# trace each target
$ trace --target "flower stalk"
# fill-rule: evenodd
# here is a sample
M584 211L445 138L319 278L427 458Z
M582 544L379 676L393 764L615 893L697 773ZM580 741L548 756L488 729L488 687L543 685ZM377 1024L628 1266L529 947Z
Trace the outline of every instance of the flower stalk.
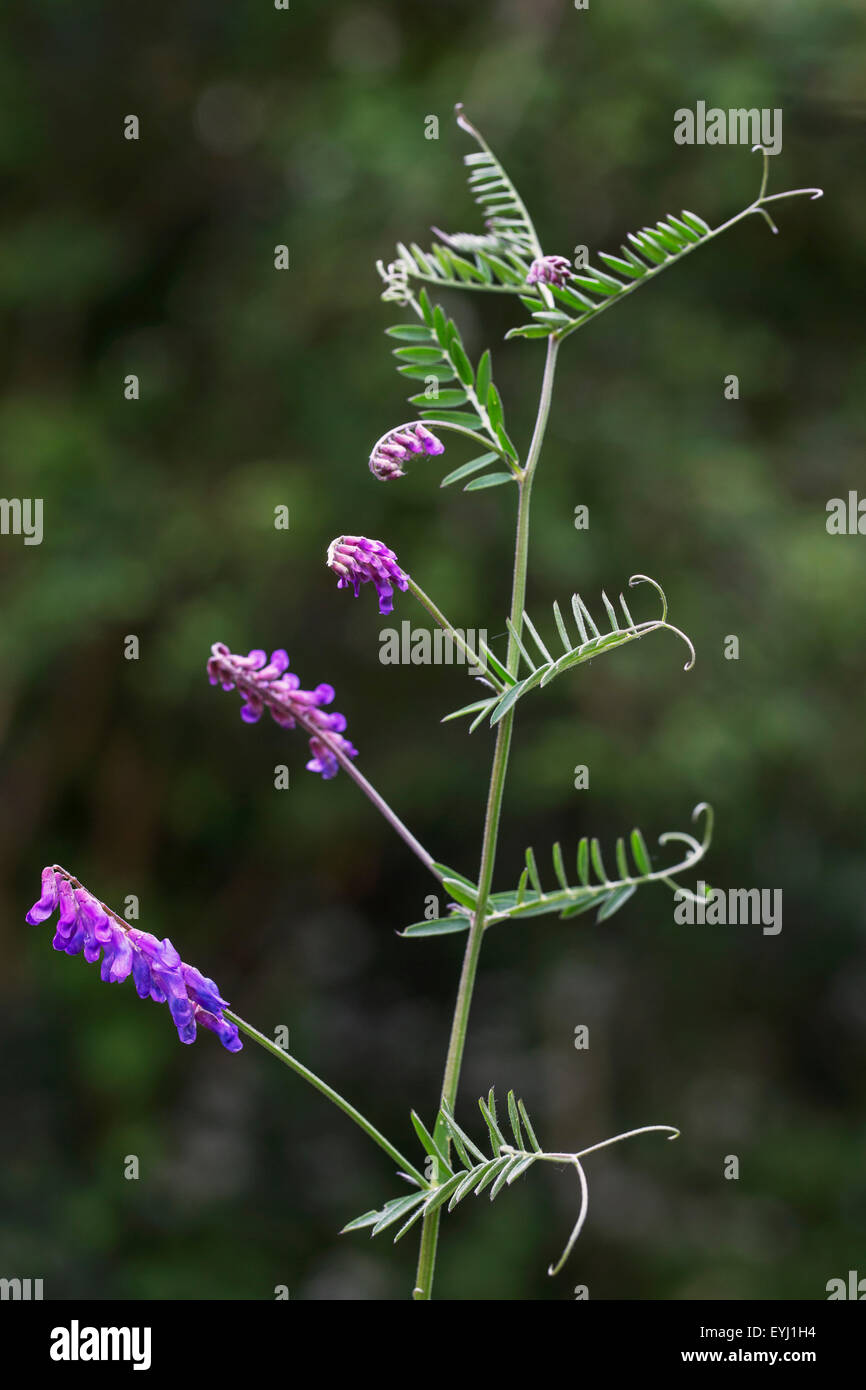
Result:
M320 684L313 693L300 690L296 678L285 677L289 662L283 649L273 653L268 664L263 650L253 650L246 658L235 655L222 643L214 643L207 673L212 684L221 684L224 691L237 688L245 702L240 713L246 722L257 722L266 706L278 724L285 728L302 727L310 736L310 748L314 755L306 767L330 779L340 767L347 773L397 834L428 870L441 880L441 875L434 865L434 859L352 761L358 752L342 734L347 724L341 714L324 715L321 706L330 703L334 696L333 687Z
M488 651L484 643L480 641L478 650L474 650L465 639L459 629L455 628L433 601L409 574L408 578L408 589L443 631L450 636L454 645L460 650L467 659L470 669L475 668L475 672L492 686L500 692L505 688L501 679L487 664Z
M226 1010L225 1014L239 1030L303 1079L340 1109L411 1178L421 1187L427 1187L427 1182L423 1174L368 1120L338 1092L288 1052L237 1015Z

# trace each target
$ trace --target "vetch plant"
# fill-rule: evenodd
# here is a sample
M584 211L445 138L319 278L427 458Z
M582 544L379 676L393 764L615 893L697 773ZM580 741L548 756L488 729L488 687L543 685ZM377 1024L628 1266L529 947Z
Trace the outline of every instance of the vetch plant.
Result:
M429 1126L414 1109L410 1118L423 1155L415 1163L329 1084L229 1009L212 982L182 962L171 942L130 927L56 864L44 870L41 897L26 919L37 925L60 908L54 949L101 962L102 979L119 983L132 974L139 995L167 1003L182 1042L193 1042L198 1023L215 1032L229 1051L240 1049L240 1031L329 1098L386 1153L409 1189L349 1222L343 1230L392 1231L395 1242L420 1223L420 1248L413 1296L431 1298L442 1214L484 1190L493 1199L540 1162L566 1165L576 1172L579 1202L575 1225L550 1273L557 1274L572 1250L588 1212L588 1186L583 1161L590 1154L643 1133L679 1134L671 1125L649 1124L567 1153L542 1149L523 1101L509 1091L502 1120L492 1091L479 1102L485 1133L479 1144L456 1117L460 1076L482 946L491 927L549 913L567 919L595 910L597 922L609 919L645 884L663 883L683 899L698 899L677 880L701 862L711 843L712 811L704 802L692 814L701 831L670 831L658 837L662 853L654 858L640 830L617 840L606 864L598 839L584 837L567 856L558 841L543 870L531 847L513 888L494 891L501 812L517 709L525 697L590 660L655 632L670 631L686 644L688 671L696 658L690 640L668 620L668 603L660 583L644 575L631 576L628 587L652 593L659 607L653 615L634 617L622 592L614 604L603 592L593 611L576 592L565 606L554 602L551 622L537 626L525 609L532 495L548 421L558 354L564 340L687 255L755 213L777 231L767 205L792 196L821 196L815 188L768 195L767 151L758 195L748 206L715 229L688 211L629 235L619 254L598 253L599 266L573 268L568 258L545 252L525 206L497 158L458 106L457 123L477 147L465 157L471 190L484 215L483 232L451 234L434 229L437 240L430 249L399 243L395 260L377 265L385 287L381 298L407 312L388 330L401 374L426 388L409 398L419 417L390 426L373 446L368 466L376 479L390 483L431 467L444 450L443 433L473 446L472 457L450 469L440 486L462 483L464 492L510 485L517 510L506 649L496 653L482 636L472 648L384 541L349 534L335 538L326 557L340 588L374 587L382 615L392 612L395 588L417 600L466 658L485 694L444 717L469 719L469 732L485 723L493 732L493 753L477 875L471 878L439 861L422 845L359 769L344 716L330 709L336 693L328 683L303 690L284 650L238 654L216 641L206 668L211 683L240 694L242 720L257 723L266 709L281 728L301 730L309 740L308 769L329 780L340 771L350 776L449 896L444 917L408 924L400 934L409 940L459 932L466 940L438 1106ZM473 365L454 321L434 299L439 289L510 296L526 313L506 336L544 340L545 357L534 430L523 453L508 434L489 349Z

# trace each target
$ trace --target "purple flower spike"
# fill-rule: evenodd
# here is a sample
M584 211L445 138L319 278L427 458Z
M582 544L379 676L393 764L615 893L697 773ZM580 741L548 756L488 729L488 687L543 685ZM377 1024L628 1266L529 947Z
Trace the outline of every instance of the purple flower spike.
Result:
M379 479L386 481L404 476L405 470L402 466L411 455L423 453L430 456L444 453L444 444L422 422L397 426L380 439L374 447L369 462L370 471Z
M339 767L338 752L347 757L357 757L357 751L343 733L347 725L344 716L335 712L327 713L321 708L333 701L335 693L330 685L322 683L311 691L301 690L299 678L288 670L288 656L282 649L272 653L269 663L264 651L254 650L245 657L232 653L224 643L214 643L207 666L210 683L228 690L236 688L242 700L241 716L245 722L257 722L266 707L275 722L284 728L293 729L299 724L310 735L310 748L313 758L306 765L309 770L321 773L324 778L333 778Z
M162 943L150 934L128 926L125 921L101 903L64 869L55 865L42 870L42 896L25 917L29 924L44 922L59 905L60 911L53 943L55 949L72 955L82 953L89 963L96 963L102 954L101 980L111 983L121 982L132 974L137 993L158 1003L167 1002L181 1042L194 1042L198 1023L216 1033L225 1048L234 1053L242 1048L237 1027L221 1013L229 1004L221 997L215 983L184 962L167 937Z
M560 287L565 284L571 273L571 264L567 258L557 255L548 255L533 260L527 278L527 284L532 285L537 283L554 284Z
M372 582L378 594L380 614L387 615L393 611L393 584L404 592L408 586L408 577L399 566L396 555L383 542L356 536L340 536L331 542L327 552L327 565L338 577L338 588L353 587L357 598L362 583Z

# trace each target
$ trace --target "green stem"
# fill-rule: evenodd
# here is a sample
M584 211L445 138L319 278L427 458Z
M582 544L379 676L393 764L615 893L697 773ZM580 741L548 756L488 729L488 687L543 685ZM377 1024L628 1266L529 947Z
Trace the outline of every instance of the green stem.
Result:
M479 960L495 863L499 827L515 713L513 706L498 724L486 812L479 881L478 905L469 932L457 995L440 1099L454 1108L467 1035L468 1023ZM559 341L550 336L535 427L523 474L520 481L510 615L513 628L519 633L525 604L531 490L548 420ZM414 1295L415 1300L429 1300L432 1295L441 1207L424 1217ZM507 665L510 674L516 674L519 658L519 649L513 633L509 637Z
M249 1037L304 1079L345 1113L405 1172L416 1179L422 1187L428 1187L427 1178L354 1107L335 1090L286 1051L228 1009L223 1009L223 1016L227 1018Z
M448 620L429 597L411 577L407 575L409 592L417 599L441 628L450 635L454 643L468 660L470 674L485 675L500 692L504 688L502 682L487 667L481 654L473 650L460 633Z

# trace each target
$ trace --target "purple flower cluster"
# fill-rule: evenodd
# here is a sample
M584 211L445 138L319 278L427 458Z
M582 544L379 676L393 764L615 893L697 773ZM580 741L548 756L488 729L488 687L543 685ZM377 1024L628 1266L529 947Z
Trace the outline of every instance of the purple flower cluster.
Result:
M310 734L310 750L313 756L305 766L328 780L336 775L339 765L334 748L348 757L357 757L357 750L342 734L346 727L346 718L337 712L327 713L321 708L334 700L335 692L329 684L320 684L312 691L301 690L299 676L288 672L289 658L284 650L273 651L269 662L264 650L254 649L245 656L231 653L226 644L214 643L207 667L210 684L219 684L227 691L237 688L242 698L241 718L248 723L258 722L267 706L274 721L284 728L292 729L298 724Z
M444 451L444 444L423 423L418 423L397 427L381 439L374 448L369 461L370 471L380 480L391 480L404 476L403 464L412 454L441 455Z
M527 278L527 284L532 285L537 283L554 284L561 287L565 284L571 273L571 264L567 258L557 255L548 255L533 260Z
M195 1040L198 1024L214 1032L228 1051L237 1052L243 1047L236 1026L221 1013L229 1004L221 997L214 982L183 962L168 937L161 942L152 935L127 925L56 864L42 870L42 895L26 915L26 921L34 926L47 920L60 907L52 947L71 955L82 953L87 963L96 963L102 954L100 973L104 982L120 982L132 974L138 997L167 1002L181 1042L189 1044Z
M327 566L338 576L338 588L353 587L355 596L359 596L360 584L372 582L378 594L380 614L387 615L393 611L393 584L404 592L408 586L408 577L400 567L395 554L383 542L357 536L340 536L332 541L327 550Z

